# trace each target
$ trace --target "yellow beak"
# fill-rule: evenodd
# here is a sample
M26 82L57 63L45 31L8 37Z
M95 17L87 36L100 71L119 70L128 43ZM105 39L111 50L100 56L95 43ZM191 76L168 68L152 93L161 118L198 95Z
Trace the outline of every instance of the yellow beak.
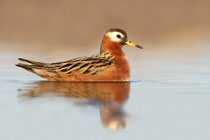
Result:
M142 49L143 49L143 47L134 43L130 42L132 41L127 40L125 43L126 45L136 47Z

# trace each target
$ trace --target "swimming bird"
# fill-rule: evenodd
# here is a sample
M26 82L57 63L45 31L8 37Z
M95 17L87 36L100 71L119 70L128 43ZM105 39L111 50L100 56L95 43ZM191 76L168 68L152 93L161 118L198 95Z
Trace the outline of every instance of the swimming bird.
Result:
M68 81L87 82L120 81L130 81L130 65L127 57L122 49L126 45L136 47L142 49L144 48L128 40L126 32L124 30L116 28L111 28L105 33L101 44L100 53L87 57L81 57L72 59L65 61L53 63L46 63L28 60L27 59L19 58L20 61L25 62L16 64L16 66L24 68L26 70L51 81Z

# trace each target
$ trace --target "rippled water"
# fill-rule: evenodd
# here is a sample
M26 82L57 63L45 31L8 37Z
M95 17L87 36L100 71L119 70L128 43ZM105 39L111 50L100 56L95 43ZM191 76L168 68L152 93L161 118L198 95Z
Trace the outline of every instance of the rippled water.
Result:
M5 54L1 54L0 77L0 140L7 140L18 139L23 140L41 140L52 139L50 140L85 139L89 140L96 139L134 139L165 140L178 139L187 140L185 139L195 140L199 139L206 140L210 139L210 60L207 53L196 57L183 55L178 53L174 56L167 53L157 55L153 52L150 57L142 57L140 62L135 55L129 58L131 62L132 70L132 81L121 83L80 83L58 82L48 82L15 66L16 58L23 54L14 53L9 55Z

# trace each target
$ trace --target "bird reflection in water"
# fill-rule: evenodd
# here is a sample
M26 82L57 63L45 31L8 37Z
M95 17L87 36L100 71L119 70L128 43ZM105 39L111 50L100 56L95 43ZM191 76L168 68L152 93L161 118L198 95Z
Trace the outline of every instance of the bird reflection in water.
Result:
M40 82L36 82L34 86L27 90L22 94L22 97L27 97L31 98L42 97L50 94L61 97L78 99L82 101L80 102L85 102L90 101L91 105L95 105L94 102L97 103L99 102L101 104L100 109L100 113L102 124L107 128L112 131L115 131L120 130L126 127L130 119L129 115L123 110L123 107L129 96L130 90L130 83L128 82L98 83L83 83L75 82L77 83L69 82L55 82L44 81Z

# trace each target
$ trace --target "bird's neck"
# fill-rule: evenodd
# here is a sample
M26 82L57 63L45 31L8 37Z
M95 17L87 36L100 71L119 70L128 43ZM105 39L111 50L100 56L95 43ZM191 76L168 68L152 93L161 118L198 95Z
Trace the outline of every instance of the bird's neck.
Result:
M118 56L125 55L122 49L122 45L123 46L120 42L115 42L111 41L109 37L107 36L105 36L102 42L100 53L107 52L108 52L113 55L116 56Z
M101 53L102 54L110 55L114 56L115 60L116 67L119 71L118 75L124 76L128 79L130 79L130 65L128 60L127 57L122 49L122 45L123 46L121 43L113 42L109 40L105 37L102 43L101 50L100 54ZM120 74L121 73L123 74Z

